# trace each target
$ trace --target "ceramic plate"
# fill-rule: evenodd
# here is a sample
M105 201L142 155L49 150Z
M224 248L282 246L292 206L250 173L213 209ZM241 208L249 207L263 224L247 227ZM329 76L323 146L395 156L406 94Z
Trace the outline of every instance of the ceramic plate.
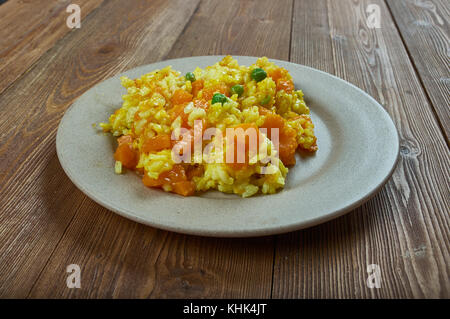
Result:
M120 84L119 77L124 74L132 79L150 71L170 65L183 74L197 67L205 67L221 60L221 55L176 59L138 67L111 78L97 85L85 93L68 109L60 123L56 139L57 153L64 171L79 189L99 204L129 219L159 228L182 233L222 237L243 237L276 234L313 226L337 217L359 206L375 194L391 175L397 160L399 149L399 141L396 129L387 112L374 99L358 88L332 75L307 67L283 61L271 60L288 70L294 79L295 87L303 90L307 104L310 108L319 149L315 155L307 156L297 154L297 163L288 173L285 189L274 195L262 195L244 199L236 195L229 195L214 191L205 193L201 196L185 197L155 189L145 188L139 177L131 171L121 175L115 175L113 153L117 144L111 135L102 133L92 127L93 123L106 122L110 114L121 105L121 96L127 92ZM256 57L236 57L240 64L249 65L255 62Z

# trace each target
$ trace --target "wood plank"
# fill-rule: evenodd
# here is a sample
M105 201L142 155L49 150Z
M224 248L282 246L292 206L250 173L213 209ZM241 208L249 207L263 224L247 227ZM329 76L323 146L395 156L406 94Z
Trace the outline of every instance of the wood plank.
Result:
M157 279L157 285L151 296L157 298L184 298L188 297L229 298L270 298L273 264L273 237L249 239L208 239L172 234L165 246L156 266L161 270ZM211 1L202 3L188 26L169 54L169 58L188 56L219 54L265 56L285 60L289 60L290 27L292 2L287 0L274 2L265 1ZM192 273L189 264L197 275L184 284L178 276ZM195 288L190 287L192 280ZM206 270L206 275L202 273L202 269Z
M109 219L118 217L95 204L79 192L63 172L56 157L55 146L55 134L60 118L69 105L82 93L98 82L125 69L159 60L167 54L193 13L197 1L193 1L181 11L186 2L182 0L168 2L160 0L150 2L142 0L127 1L127 7L119 0L105 2L84 21L80 30L70 33L40 59L32 69L0 95L0 130L2 137L0 148L0 246L0 297L26 297L77 212L82 212L86 218L82 223L94 227L93 237L99 239L100 253L105 253L108 247L117 253L116 247L123 247L127 242L114 237L116 232L140 232L137 226L122 219L113 229L107 227ZM65 276L65 266L73 261L69 259L61 260L62 268L47 269L53 277L49 280L64 290L66 281L55 282L56 275ZM85 247L79 241L73 242L73 232L67 232L66 241L62 243L62 247L70 243L77 247ZM149 228L145 238L150 242L159 236L158 232ZM41 289L34 290L39 296L50 295L52 291ZM155 244L150 251L154 259L159 254ZM93 255L92 268L95 272L97 254ZM111 239L118 246L112 247L106 246ZM108 229L111 237L102 239ZM95 217L99 224L93 224ZM102 219L105 214L108 220Z
M0 75L0 94L12 83L19 77L59 40L63 37L70 31L66 24L66 19L71 14L66 12L66 7L73 2L69 0L55 1L42 0L30 1L11 0L0 7L0 16L2 17L0 21ZM81 24L87 15L98 7L104 0L81 0L76 2L80 6Z
M278 3L270 3L270 1L242 1L234 0L226 2L214 0L203 3L198 9L192 20L172 49L167 58L173 58L191 56L224 54L235 55L244 55L265 56L285 60L289 60L289 50L292 0L283 0Z
M412 1L413 0L399 1L388 0L387 2L414 64L416 68L441 124L441 128L444 132L448 141L450 130L450 28L450 6L448 0Z
M207 238L164 232L130 222L110 212L106 212L88 200L80 209L33 289L30 297L96 297L179 298L250 297L261 298L270 296L273 265L273 237L240 240ZM269 0L260 1L228 2L214 0L202 2L184 31L167 57L172 58L188 55L235 53L245 55L265 55L287 60L289 56L290 25L292 2L288 0L276 4ZM86 289L67 289L64 284L67 276L64 269L71 262L80 264L82 271L82 284L86 281ZM237 35L236 24L240 24L248 32ZM247 45L253 39L257 39L264 44ZM267 46L272 40L277 45ZM94 257L101 254L100 258Z
M320 226L277 237L276 245L273 298L448 298L450 294L449 268L450 260L449 171L449 152L429 104L386 6L382 0L351 0L331 1L296 1L294 7L294 17L292 61L328 70L360 87L380 102L391 115L398 129L401 141L401 157L393 176L381 192L363 206L343 217ZM366 22L366 9L369 4L377 4L381 10L381 29L368 29ZM366 285L368 265L373 263L380 265L382 282L380 289L369 289ZM328 12L328 22L323 17L319 11ZM319 53L317 47L326 48ZM316 58L315 53L319 54L321 61Z

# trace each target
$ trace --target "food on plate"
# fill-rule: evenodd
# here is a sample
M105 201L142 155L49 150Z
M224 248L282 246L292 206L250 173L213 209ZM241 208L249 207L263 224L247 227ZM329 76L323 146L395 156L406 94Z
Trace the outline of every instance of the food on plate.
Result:
M127 169L136 171L141 177L144 185L187 196L213 189L227 193L232 193L247 197L260 193L265 194L275 193L284 187L289 166L296 165L295 154L298 149L315 152L317 147L313 124L301 90L296 90L291 76L287 70L277 66L264 57L257 59L256 63L249 66L241 66L229 55L219 62L203 69L198 67L183 75L169 66L143 75L135 80L121 76L122 85L127 89L122 106L110 115L108 123L99 123L103 130L117 137L118 146L114 154L116 173L121 174Z

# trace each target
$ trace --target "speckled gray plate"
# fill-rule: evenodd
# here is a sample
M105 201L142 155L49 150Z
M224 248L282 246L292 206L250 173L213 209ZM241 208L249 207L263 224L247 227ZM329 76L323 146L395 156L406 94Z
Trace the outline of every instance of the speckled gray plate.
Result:
M243 199L236 195L208 192L200 196L184 197L144 187L140 179L131 171L121 176L114 173L114 138L91 127L93 123L107 121L109 114L121 106L121 95L127 92L121 86L118 76L125 75L135 78L147 72L170 65L183 73L193 70L197 66L204 67L220 60L219 56L185 58L161 62L136 68L102 82L85 93L69 108L59 125L56 142L58 157L65 172L78 188L99 204L127 218L155 227L182 233L222 237L243 237L276 234L313 226L337 217L359 206L375 194L391 175L398 157L399 141L396 129L388 114L375 100L358 88L332 75L307 67L282 61L272 60L277 64L288 69L294 79L295 86L303 90L315 127L319 149L315 155L307 156L297 155L297 165L290 169L285 189L276 194ZM249 65L255 62L255 57L237 57L239 64Z

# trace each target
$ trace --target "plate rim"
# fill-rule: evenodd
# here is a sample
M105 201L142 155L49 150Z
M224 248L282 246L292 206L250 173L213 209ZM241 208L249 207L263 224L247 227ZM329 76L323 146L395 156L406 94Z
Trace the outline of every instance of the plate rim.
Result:
M58 125L55 144L58 159L65 173L76 187L88 197L101 206L121 216L139 223L159 229L185 234L206 237L239 238L267 236L286 233L311 227L324 223L337 218L359 207L375 196L391 177L398 163L400 155L400 137L396 126L390 115L381 104L365 91L353 84L332 74L326 72L312 67L288 61L276 59L268 58L270 61L275 63L280 62L302 67L332 78L354 89L373 102L383 112L389 123L395 133L396 142L393 142L396 148L395 159L392 163L388 173L366 194L356 201L341 208L324 215L309 219L308 221L302 221L281 226L265 226L258 229L244 230L246 229L234 230L224 230L220 231L194 227L182 228L159 223L156 221L151 222L146 219L136 215L130 210L126 209L126 212L120 210L111 205L95 194L87 189L78 181L65 163L64 157L61 153L61 136L60 132L64 122L68 118L66 115L73 111L75 105L79 98L98 85L110 79L146 66L150 66L159 63L169 63L173 61L200 58L216 58L219 60L226 55L204 55L202 56L189 56L165 60L161 60L127 69L117 73L96 83L80 95L75 100L65 112ZM231 55L235 58L244 58L257 59L259 57L238 55Z

